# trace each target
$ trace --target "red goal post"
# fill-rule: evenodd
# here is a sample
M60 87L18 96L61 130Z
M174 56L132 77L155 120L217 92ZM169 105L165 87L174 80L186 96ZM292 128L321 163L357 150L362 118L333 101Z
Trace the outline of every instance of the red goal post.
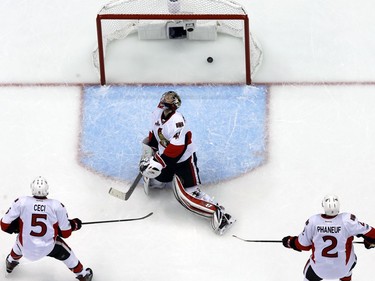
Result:
M138 32L141 25L149 22L158 24L162 23L167 25L171 23L176 25L177 36L188 36L195 33L197 29L190 33L188 24L191 24L193 28L197 28L201 22L215 22L215 29L223 33L242 38L244 46L245 84L250 85L252 81L251 77L257 70L261 63L263 53L258 42L254 40L250 32L248 16L243 8L238 4L228 0L124 0L108 3L98 14L96 20L98 46L93 54L94 64L99 72L101 86L106 84L105 58L106 48L110 41L126 38L130 33ZM175 11L171 11L170 7L166 8L166 2L177 3L181 1L189 1L189 5L195 4L202 7L206 1L209 9L195 9L200 13ZM215 37L211 31L206 31L207 27L198 40L215 40L211 38L202 38L202 36ZM152 2L157 3L157 7L161 10L149 10L141 7L146 6ZM130 9L126 9L127 5L132 5L139 2L138 8L130 7ZM167 39L171 39L171 34L167 34ZM213 9L217 4L218 6L217 10ZM230 8L223 9L223 5ZM184 27L177 26L182 23ZM179 34L180 30L185 33Z

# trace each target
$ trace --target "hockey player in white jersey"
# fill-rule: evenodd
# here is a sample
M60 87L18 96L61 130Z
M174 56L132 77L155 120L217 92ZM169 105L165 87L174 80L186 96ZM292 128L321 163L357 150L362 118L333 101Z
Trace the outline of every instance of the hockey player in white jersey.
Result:
M181 98L175 91L168 91L162 95L157 108L153 113L152 118L152 128L148 136L143 143L143 154L140 164L140 170L144 178L145 193L148 193L148 188L160 188L171 187L178 202L190 211L197 214L211 219L211 225L216 234L222 235L235 221L232 216L226 213L225 209L216 202L207 194L201 191L198 186L201 184L197 165L196 148L192 138L192 133L188 128L182 114L176 110L181 106Z
M63 239L69 237L73 231L80 230L82 223L78 218L68 219L68 214L63 204L54 199L48 199L49 190L49 186L46 180L42 177L37 177L31 184L31 192L33 196L24 196L16 199L1 220L1 229L9 234L18 233L16 241L10 253L6 259L6 269L8 273L12 272L14 268L18 265L21 258L24 257L31 261L35 261L47 256L54 258L61 261L75 274L77 279L81 281L88 281L92 280L93 273L90 268L84 268L73 252Z
M358 221L355 215L348 213L339 213L340 203L337 195L326 195L322 201L322 205L324 209L324 214L318 214L311 217L307 220L304 230L299 236L285 236L282 241L284 246L299 251L307 251L312 250L312 253L304 269L305 281L315 281L337 279L341 281L348 281L352 280L352 271L356 264L357 259L354 251L353 242L354 236L363 237L364 241L364 246L368 249L375 248L375 229L367 224Z

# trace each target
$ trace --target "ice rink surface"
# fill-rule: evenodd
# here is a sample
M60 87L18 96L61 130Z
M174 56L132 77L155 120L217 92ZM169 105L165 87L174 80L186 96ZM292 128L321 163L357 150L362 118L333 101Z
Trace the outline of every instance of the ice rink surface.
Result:
M285 235L299 235L307 218L321 211L321 199L326 193L335 192L341 197L342 211L355 213L359 219L374 226L375 220L373 209L375 153L375 57L373 53L375 46L375 20L372 13L375 3L371 0L354 1L344 0L317 1L273 0L237 1L245 6L250 18L252 32L262 44L264 55L263 64L254 78L254 85L268 85L267 160L263 166L235 179L202 188L227 208L238 220L225 236L216 236L210 229L209 222L188 212L177 203L170 191L155 192L146 198L141 188L137 188L129 201L123 202L106 194L110 186L123 190L127 182L117 181L86 169L79 162L83 85L98 82L98 77L92 66L91 53L96 44L95 15L107 1L17 0L1 0L0 5L1 42L0 49L0 165L1 177L0 216L4 214L15 198L29 194L29 185L34 176L43 175L50 183L50 198L56 198L65 204L71 217L78 217L85 221L118 219L142 216L152 211L154 215L143 221L85 226L66 240L84 265L94 270L94 280L170 281L200 280L235 281L260 280L264 281L303 280L302 269L309 255L285 249L281 244L265 243L246 243L233 238L233 234L248 239L282 239ZM74 280L74 275L61 263L48 258L32 263L26 260L9 276L2 265L0 280L55 281ZM373 265L375 252L356 244L358 261L352 280L372 280L374 273ZM0 260L4 261L14 242L16 236L0 233ZM135 71L146 71L141 63L133 66Z

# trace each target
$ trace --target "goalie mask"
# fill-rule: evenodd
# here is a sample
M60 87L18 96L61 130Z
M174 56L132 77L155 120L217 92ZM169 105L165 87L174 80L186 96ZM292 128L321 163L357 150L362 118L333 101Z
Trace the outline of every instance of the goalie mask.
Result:
M33 196L42 197L46 197L49 193L49 186L45 178L38 176L31 184L31 188L32 194Z
M322 202L322 206L324 209L325 214L329 216L336 216L338 213L339 215L340 207L340 203L337 195L326 195L323 200Z
M164 109L169 109L175 111L179 108L181 104L181 100L179 96L176 92L172 91L166 91L162 96L160 100L159 107L163 108Z

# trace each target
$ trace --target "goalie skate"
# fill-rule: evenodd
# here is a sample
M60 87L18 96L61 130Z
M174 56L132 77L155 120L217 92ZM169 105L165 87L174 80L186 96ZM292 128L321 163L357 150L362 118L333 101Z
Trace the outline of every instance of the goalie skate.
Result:
M223 235L236 221L230 214L226 213L224 213L224 208L222 207L218 207L214 214L213 218L212 219L212 226L215 233L219 235Z

